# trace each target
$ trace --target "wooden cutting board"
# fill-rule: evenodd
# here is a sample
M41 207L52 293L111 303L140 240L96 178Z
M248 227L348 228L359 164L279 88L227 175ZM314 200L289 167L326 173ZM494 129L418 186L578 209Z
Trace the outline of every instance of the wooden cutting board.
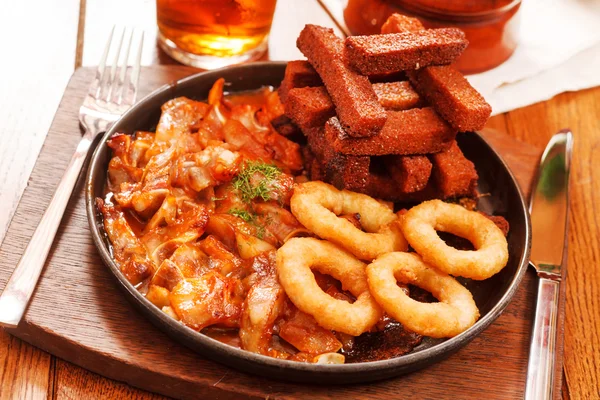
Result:
M511 304L495 323L463 349L448 359L423 370L399 378L371 384L326 387L275 381L242 373L206 359L173 341L153 326L126 301L109 271L100 260L89 233L85 210L83 183L81 179L72 197L45 266L42 276L25 317L19 327L10 333L57 356L112 379L126 382L134 386L178 398L323 398L460 398L515 399L523 396L530 336L536 290L536 280L533 271L528 271ZM26 189L0 250L0 288L3 288L35 228L79 140L78 109L95 72L88 67L75 72L67 88ZM527 193L541 151L495 131L486 131L485 136L504 157ZM141 96L160 86L195 72L191 68L175 66L153 66L142 69ZM557 365L557 398L560 394L563 361L560 355ZM564 295L563 291L559 319L564 319ZM559 348L562 355L562 327L559 336Z

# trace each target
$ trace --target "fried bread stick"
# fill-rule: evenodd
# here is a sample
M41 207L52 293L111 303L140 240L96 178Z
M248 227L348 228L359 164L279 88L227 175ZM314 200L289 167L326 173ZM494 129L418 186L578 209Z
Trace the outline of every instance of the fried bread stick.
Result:
M432 164L426 156L419 155L415 156L385 156L384 163L390 175L394 180L399 191L403 193L413 193L423 190L426 186L430 177L432 168Z
M388 18L381 28L381 33L383 34L394 33L411 32L415 32L426 29L418 19L395 13Z
M311 64L319 74L335 105L337 114L348 135L355 137L364 137L376 135L382 128L386 120L386 115L385 111L378 101L375 93L367 77L360 75L347 66L344 61L343 48L344 50L343 40L334 34L333 30L313 25L306 25L297 39L297 46L308 59Z
M321 162L315 156L312 152L309 145L302 147L302 153L306 175L310 180L325 180L325 177L322 173Z
M282 103L286 103L289 90L295 88L321 86L323 85L321 79L309 62L302 60L297 60L295 61L289 61L286 67L283 79L278 90L278 94Z
M391 154L402 155L425 154L434 153L447 149L455 137L456 133L431 107L401 111L388 111L388 119L379 135L371 138L352 138L346 134L336 117L330 118L325 126L327 142L337 151L344 154L359 155L386 155Z
M387 110L405 110L420 106L422 102L421 98L408 81L400 81L396 82L375 83L372 85L380 104Z
M431 65L442 65L449 64L464 51L468 44L463 31L455 28L441 28L408 32L363 36L351 36L345 39L345 53L348 63L357 71L364 75L392 73L397 71L412 70Z
M485 100L468 82L461 73L451 66L425 67L418 71L406 72L418 92L429 101L439 114L443 117L456 129L462 131L469 131L482 129L491 113L491 107ZM393 13L382 27L382 33L400 33L413 32L418 29L424 29L423 25L416 19Z
M303 163L305 170L310 172L310 167L315 157L309 146L308 145L306 146L302 146L301 151L302 156L303 160Z
M322 168L321 163L317 158L313 158L310 165L310 179L314 181L317 180L324 181L326 178L323 172Z
M460 149L456 141L453 141L450 147L446 150L429 156L433 165L432 176L439 193L442 199L461 197L468 197L476 195L476 191L478 176L477 172L473 163L466 158Z
M292 121L292 120L285 115L280 115L280 116L273 118L270 122L274 129L280 134L287 137L296 137L299 132L298 128Z
M501 216L496 216L490 215L480 211L481 215L482 214L492 221L503 233L505 237L507 236L510 228L509 222L503 217Z
M396 181L390 176L370 173L368 184L365 189L360 192L379 199L396 202L402 202L406 203L413 202L420 202L436 198L439 198L435 187L432 182L428 183L425 188L419 191L410 193L405 193L398 189Z
M318 87L311 87L297 88L290 90L285 106L285 114L297 125L304 130L316 127L322 127L328 119L335 115L335 107L329 95L323 85Z
M310 148L315 157L320 163L321 176L325 177L326 181L340 189L346 189L356 191L364 190L368 182L369 173L370 157L363 157L350 156L339 153L326 144L323 127L309 129L305 131Z
M286 115L294 121L294 123L303 129L324 125L327 120L335 115L335 107L329 95L324 87L310 87L296 88L289 91L285 105ZM412 108L422 104L421 98L407 81L400 82L378 83L372 85L380 104L389 110L403 110Z
M481 94L475 90L461 73L451 66L432 66L416 71L406 72L410 80L416 89L436 110L443 117L456 129L460 131L473 131L483 129L491 113L491 107L485 100Z

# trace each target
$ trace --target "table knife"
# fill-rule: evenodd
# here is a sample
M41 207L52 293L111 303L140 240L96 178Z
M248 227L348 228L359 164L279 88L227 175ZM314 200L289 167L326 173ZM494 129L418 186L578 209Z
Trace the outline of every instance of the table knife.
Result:
M562 277L566 275L566 260L569 192L568 187L573 141L572 133L566 129L552 136L542 156L532 189L530 204L530 210L532 229L532 243L530 263L535 269L539 278L536 308L531 341L525 395L526 400L552 399L554 388L558 307L560 288Z

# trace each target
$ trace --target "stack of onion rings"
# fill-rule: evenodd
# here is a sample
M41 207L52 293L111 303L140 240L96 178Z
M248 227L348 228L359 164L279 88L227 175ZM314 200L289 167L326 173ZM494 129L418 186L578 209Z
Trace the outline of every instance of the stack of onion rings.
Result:
M322 182L314 181L297 185L291 200L291 212L309 231L328 241L311 238L295 238L288 241L277 252L277 269L280 282L292 302L301 310L315 317L318 323L325 328L357 336L371 329L382 315L384 311L411 331L434 338L452 337L470 328L479 319L479 312L470 292L450 275L482 280L486 279L500 271L508 262L508 246L504 234L492 221L477 212L469 211L458 205L445 203L439 200L428 201L414 207L398 217L390 207L366 195L337 189ZM351 303L331 297L318 286L311 269L330 275L342 282L342 286L358 299ZM449 246L437 235L436 230L447 232L468 239L477 250L469 251L459 250ZM413 300L408 295L407 284L412 284L429 292L438 299L438 303L424 303ZM358 214L362 230L349 220L338 216L346 214ZM407 253L409 243L417 253ZM366 267L359 259L373 262Z
M413 253L394 252L383 255L378 258L366 268L370 291L377 302L386 312L408 329L423 335L438 338L455 336L472 326L478 320L479 312L470 292L452 277L425 264L419 256ZM413 300L397 285L396 281L407 284L409 283L427 290L441 302L435 303L424 303Z
M291 238L277 251L277 271L280 283L290 299L298 309L313 316L322 327L355 336L359 335L370 329L382 316L382 311L370 294L364 264L332 243L312 238ZM324 292L317 283L311 269L315 269L322 273L327 274L339 280L342 284L342 288L353 294L357 298L354 303L336 299Z
M457 204L451 204L438 200L430 200L422 203L412 208L403 215L401 225L404 236L414 250L422 257L425 262L446 273L457 276L479 280L484 280L498 273L506 264L508 260L508 246L506 238L500 229L490 220L477 212L469 211ZM450 233L464 238L470 241L477 250L473 251L459 250L449 246L437 235L436 230Z
M319 181L313 181L301 184L297 186L291 199L291 210L294 216L308 229L320 237L335 243L343 247L360 259L370 261L382 254L394 251L407 251L407 243L401 232L398 218L389 207L366 195L345 190L341 191L330 185ZM357 228L349 221L337 216L343 214L356 214L360 214L360 222L366 233Z

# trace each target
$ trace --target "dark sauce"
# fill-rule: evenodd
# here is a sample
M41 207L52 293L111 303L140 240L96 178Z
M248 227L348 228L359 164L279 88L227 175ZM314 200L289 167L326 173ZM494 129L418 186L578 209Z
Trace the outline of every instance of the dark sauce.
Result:
M356 363L383 360L398 357L411 352L417 346L422 342L423 336L414 332L407 330L402 324L387 316L383 320L384 326L383 330L365 333L355 338L351 346L343 348L341 352L346 358L346 363ZM429 303L437 301L430 293L413 285L409 285L409 289L410 297L417 301Z
M356 337L351 348L347 349L342 349L341 353L346 357L346 363L354 363L384 360L400 356L411 352L415 347L421 343L423 336L407 330L397 321L391 320L386 326L383 331L362 334L361 336Z
M471 242L461 237L445 232L438 231L438 236L449 246L455 248L459 250L475 250L475 249Z

